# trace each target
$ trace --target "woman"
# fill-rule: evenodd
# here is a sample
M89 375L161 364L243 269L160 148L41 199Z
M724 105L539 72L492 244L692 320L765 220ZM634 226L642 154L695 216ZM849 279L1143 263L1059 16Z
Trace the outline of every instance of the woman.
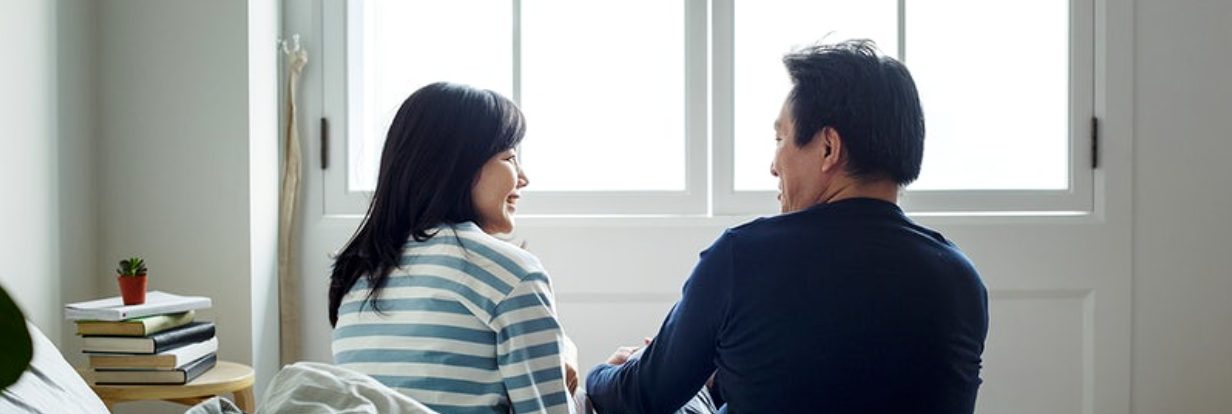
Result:
M336 364L362 372L442 413L461 412L571 412L567 383L576 385L575 361L568 365L562 353L570 346L557 320L548 275L534 256L491 235L512 232L519 191L529 183L516 160L516 148L525 133L523 114L511 101L491 91L438 82L419 89L403 103L392 123L383 150L378 181L365 221L336 260L331 277L329 314L333 330L333 351Z

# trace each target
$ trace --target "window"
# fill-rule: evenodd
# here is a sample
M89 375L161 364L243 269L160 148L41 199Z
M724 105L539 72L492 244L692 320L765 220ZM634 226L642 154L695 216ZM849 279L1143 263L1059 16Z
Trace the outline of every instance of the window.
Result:
M884 54L898 56L897 33L897 0L844 1L840 0L791 0L770 2L733 2L732 50L734 125L734 165L733 186L735 191L768 191L777 189L777 182L769 173L769 166L774 150L772 122L777 116L791 84L781 61L783 55L797 47L809 45L823 39L827 41L857 38L866 38L875 41Z
M534 0L521 2L521 88L518 98L531 126L523 148L525 164L535 172L535 187L529 191L686 191L684 162L685 148L685 59L684 4L680 2L649 0L610 2L581 2L574 0ZM637 30L629 30L629 22L636 22Z
M1092 207L1091 129L1093 70L1092 0L1055 0L1009 3L972 0L902 1L781 0L777 1L713 0L590 2L563 0L495 0L377 2L324 0L325 111L337 131L346 131L346 145L334 143L331 156L347 165L326 171L326 212L361 213L372 188L384 133L402 100L420 86L443 79L495 90L520 103L530 125L521 155L531 181L521 211L532 214L756 214L776 211L769 165L773 152L772 123L790 86L780 60L784 52L819 41L872 38L886 54L902 59L912 71L921 94L927 128L923 174L905 193L902 204L914 211L1087 211Z
M511 67L513 58L507 37L511 30L510 3L481 0L457 0L453 1L435 1L349 2L347 48L348 119L354 120L348 133L348 192L370 192L375 189L381 151L387 129L403 100L420 87L444 79L481 86L509 96L514 91L510 72L490 69ZM451 39L447 42L413 40L414 39Z

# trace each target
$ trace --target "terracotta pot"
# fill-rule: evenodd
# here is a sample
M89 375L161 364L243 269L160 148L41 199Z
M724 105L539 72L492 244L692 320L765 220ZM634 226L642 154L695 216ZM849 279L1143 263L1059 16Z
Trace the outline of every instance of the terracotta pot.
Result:
M124 305L132 305L143 304L145 300L147 285L147 276L144 274L134 276L118 276L117 279L119 286L122 299Z

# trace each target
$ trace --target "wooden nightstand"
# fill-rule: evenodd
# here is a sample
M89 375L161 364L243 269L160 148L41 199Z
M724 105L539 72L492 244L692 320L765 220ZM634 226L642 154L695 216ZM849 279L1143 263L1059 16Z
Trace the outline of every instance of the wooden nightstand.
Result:
M252 368L243 364L223 361L219 361L216 366L185 385L95 385L88 370L79 370L86 381L109 409L114 405L123 402L147 400L162 400L193 406L212 397L232 393L237 406L246 413L254 413L255 404L252 388L254 381L254 372Z

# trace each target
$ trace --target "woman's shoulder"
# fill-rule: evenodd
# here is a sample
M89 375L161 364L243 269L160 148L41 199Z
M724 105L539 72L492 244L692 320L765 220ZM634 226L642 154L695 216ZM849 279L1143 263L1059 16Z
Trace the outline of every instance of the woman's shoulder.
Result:
M433 238L435 242L451 245L461 251L464 256L476 255L480 258L479 263L497 266L521 279L537 274L545 274L544 268L538 258L524 249L486 233L473 223L468 222L444 226Z

